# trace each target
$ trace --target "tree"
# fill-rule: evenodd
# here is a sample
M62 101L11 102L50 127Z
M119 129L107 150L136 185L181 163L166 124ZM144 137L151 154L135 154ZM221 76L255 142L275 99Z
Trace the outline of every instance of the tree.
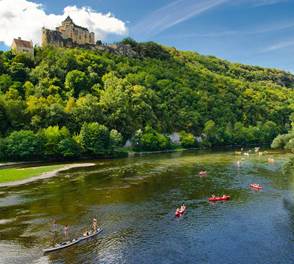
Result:
M80 147L79 145L73 138L70 137L60 140L57 146L58 151L62 157L67 158L76 158L80 156Z
M214 145L217 143L217 131L215 122L213 120L209 120L205 123L204 127L203 132L205 136L205 140L203 141L203 145L209 146Z
M124 136L128 136L132 135L133 131L133 125L132 119L130 115L130 110L129 97L126 89L128 85L124 80L114 76L116 75L112 72L103 76L102 81L103 79L104 85L104 89L101 93L100 98L100 104L103 115L106 117L105 120L106 125L115 129L119 129L124 132Z
M47 157L52 158L56 158L64 156L62 155L64 154L60 152L60 142L63 140L68 139L70 138L70 134L67 128L65 127L59 128L59 126L50 126L47 128L45 128L40 131L39 134L44 140L44 155ZM66 146L64 144L69 142L63 142L62 146ZM65 151L66 150L62 151L65 152Z
M65 86L70 93L70 95L77 97L82 91L88 91L88 82L85 73L78 70L73 70L69 72L68 72L66 76L65 82Z
M113 149L120 147L121 147L122 143L122 136L117 130L113 129L110 132L110 147Z
M262 142L269 142L273 140L277 135L279 131L278 127L276 123L272 121L266 121L261 127L261 131L263 138L261 141Z
M5 134L6 132L9 127L8 119L6 111L4 101L3 103L2 98L0 98L0 136Z
M0 138L0 159L1 161L6 160L8 160L7 145L6 140L4 138Z
M286 143L285 148L285 149L290 150L292 152L294 152L294 138L292 138Z
M280 135L278 135L273 141L271 145L272 148L276 149L281 148L279 149L285 148L285 147L288 143L288 142L294 138L294 134L293 132L289 132L291 133ZM292 143L290 143L291 145L292 147ZM290 146L289 144L288 146Z
M180 134L180 143L182 147L187 148L195 147L197 144L196 138L195 138L193 134L185 132L186 131L181 131Z
M43 146L44 146L42 138L32 132L33 131L27 130L22 130L18 131L14 131L7 137L6 144L8 157L13 160L19 160L38 159L43 156L42 155L43 151Z
M3 74L1 75L0 76L0 95L1 93L4 94L7 90L8 92L9 87L13 84L11 76L7 74Z
M14 81L24 82L26 79L28 75L28 70L23 63L12 62L11 66L9 67L9 71Z
M135 150L140 151L155 151L168 149L172 148L170 138L164 135L157 132L152 128L150 126L146 126L143 132L140 130L136 131L135 135L132 140Z
M71 121L70 127L75 131L80 130L81 127L84 122L90 123L91 122L103 122L102 110L98 98L90 94L86 94L88 95L80 97L73 105L72 101L68 101L67 108L70 115ZM69 106L72 105L72 107Z
M82 126L79 137L80 137L80 142L82 147L86 153L94 155L101 155L106 154L109 148L110 138L110 133L107 127L103 125L94 122L92 123L86 123Z

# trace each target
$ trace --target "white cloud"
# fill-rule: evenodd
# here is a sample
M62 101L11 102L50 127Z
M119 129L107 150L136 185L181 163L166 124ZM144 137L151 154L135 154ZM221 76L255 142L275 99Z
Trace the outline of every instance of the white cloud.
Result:
M136 26L132 29L134 34L139 34L147 36L155 35L175 25L187 20L219 5L229 2L229 0L197 0L199 1L191 0L176 0L154 11L141 20Z
M261 6L273 5L285 2L288 2L288 0L253 0L254 6L258 7Z
M274 44L265 48L260 52L263 53L279 50L294 46L294 39L289 39L291 40L282 41Z
M41 28L44 26L50 29L54 29L69 15L76 24L87 28L91 31L95 32L95 37L102 40L106 38L108 34L126 35L128 31L124 22L115 17L110 13L105 14L97 12L88 7L83 7L69 6L65 7L62 15L46 14L41 4L25 0L0 0L0 42L3 42L9 46L14 38L19 37L28 40L33 40L34 44L40 44L41 40Z

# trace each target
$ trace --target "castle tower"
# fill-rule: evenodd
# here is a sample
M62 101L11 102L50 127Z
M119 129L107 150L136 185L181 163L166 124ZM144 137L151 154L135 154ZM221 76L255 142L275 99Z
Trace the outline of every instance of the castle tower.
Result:
M93 32L90 33L88 29L74 24L73 20L68 16L62 23L62 25L56 28L56 32L57 31L61 33L63 38L66 39L70 38L73 42L81 45L88 44L95 44L95 36Z
M95 45L95 36L94 32L91 32L86 28L74 24L73 20L68 16L63 22L62 20L61 26L57 27L56 26L56 30L51 30L42 28L42 46L50 45L54 46L63 47L71 47L87 45Z

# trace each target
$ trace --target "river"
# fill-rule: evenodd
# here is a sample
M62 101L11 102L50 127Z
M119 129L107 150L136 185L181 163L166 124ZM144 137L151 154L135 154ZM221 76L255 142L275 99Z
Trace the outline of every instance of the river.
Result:
M273 154L275 163L267 163L268 156L251 155L242 159L239 169L235 162L242 158L229 151L221 152L186 152L159 154L113 160L98 160L95 167L75 169L60 173L59 176L16 187L0 188L0 264L47 263L61 264L90 263L219 263L247 263L294 263L294 175L285 172L282 167L289 159L289 154L277 153ZM41 250L63 240L62 225L69 224L69 237L78 237L91 223L93 217L97 217L98 223L105 230L95 238L55 253L44 255ZM212 194L229 194L232 198L229 202L209 203L206 199ZM174 210L184 202L188 209L186 214L180 218L174 218ZM251 190L248 186L255 181L265 187L260 191ZM57 222L58 235L54 235L50 230L54 218ZM208 173L208 177L199 177L198 172L204 167Z

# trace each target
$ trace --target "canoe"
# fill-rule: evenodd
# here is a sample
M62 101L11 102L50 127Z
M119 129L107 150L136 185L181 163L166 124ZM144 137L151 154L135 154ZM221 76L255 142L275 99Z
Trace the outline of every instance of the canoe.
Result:
M97 235L102 232L102 228L98 228L96 232L91 234L87 236L82 236L76 239L74 239L70 241L66 241L55 245L55 247L49 248L43 250L43 253L47 253L59 250L66 248L67 248L80 242L84 240L88 239Z
M210 201L214 201L212 202L219 201L223 201L231 199L230 198L230 196L226 195L225 197L221 196L222 197L211 197L207 199Z
M185 211L176 212L175 215L176 217L180 217L181 216L185 213L187 209L183 210Z
M256 189L262 189L263 187L258 184L250 184L250 187Z

